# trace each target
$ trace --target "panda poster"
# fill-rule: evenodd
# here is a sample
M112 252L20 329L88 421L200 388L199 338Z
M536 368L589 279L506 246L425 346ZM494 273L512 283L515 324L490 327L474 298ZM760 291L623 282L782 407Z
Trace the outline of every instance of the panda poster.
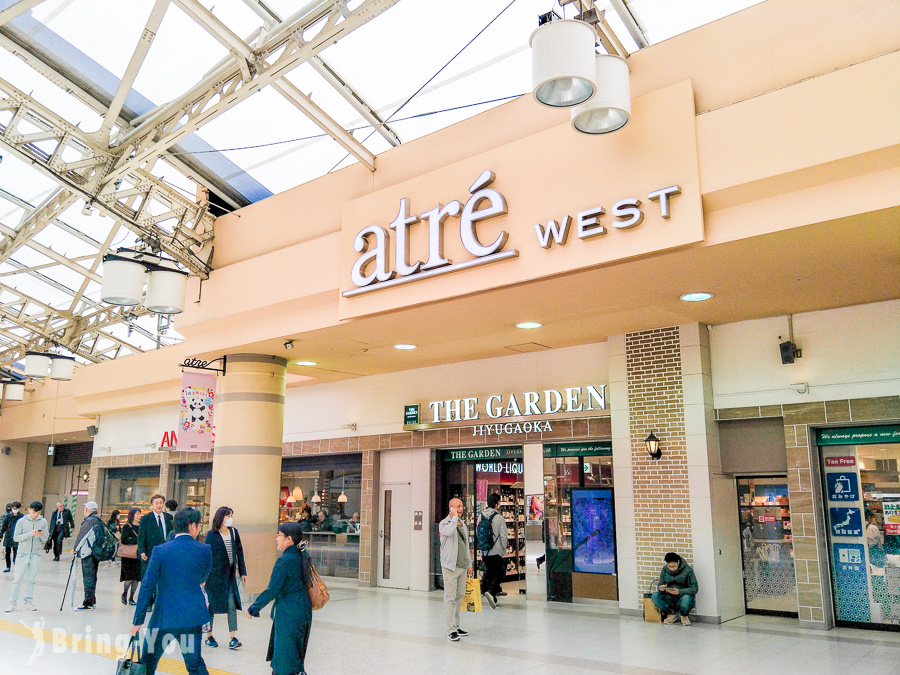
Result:
M177 438L177 450L191 452L211 452L214 433L214 423L213 419L215 403L216 374L184 371L182 382L181 421Z

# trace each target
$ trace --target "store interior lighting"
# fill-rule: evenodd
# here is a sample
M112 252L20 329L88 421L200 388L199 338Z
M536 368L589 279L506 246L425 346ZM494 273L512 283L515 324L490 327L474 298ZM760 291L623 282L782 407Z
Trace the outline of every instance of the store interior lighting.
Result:
M302 490L298 485L293 490L291 497L291 501L296 504L302 502L304 498Z
M180 269L174 261L151 253L121 248L118 252L106 254L103 259L103 272L101 286L101 301L110 304L129 307L140 305L143 298L147 310L154 313L168 315L180 313L184 308L184 298L188 274ZM145 280L147 286L145 298L144 293Z

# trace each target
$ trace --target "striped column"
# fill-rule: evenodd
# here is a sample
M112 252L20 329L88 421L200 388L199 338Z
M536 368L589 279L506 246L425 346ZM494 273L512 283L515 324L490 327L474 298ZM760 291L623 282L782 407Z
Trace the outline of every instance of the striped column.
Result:
M265 355L237 354L227 356L226 374L218 379L215 416L216 432L211 491L211 514L224 505L234 509L235 526L240 531L248 573L247 592L257 594L265 589L276 558L275 535L277 531L284 413L286 362L284 358Z

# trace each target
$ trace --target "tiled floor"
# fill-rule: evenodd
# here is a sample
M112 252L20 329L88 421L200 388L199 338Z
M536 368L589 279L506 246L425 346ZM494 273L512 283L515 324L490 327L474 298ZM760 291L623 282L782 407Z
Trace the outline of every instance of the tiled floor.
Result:
M611 615L590 607L549 605L510 595L501 608L463 616L463 627L472 634L455 644L444 638L442 595L363 589L334 581L331 602L315 615L306 667L310 675L381 673L477 674L548 673L707 673L711 675L774 672L795 675L806 673L845 675L900 674L900 634L843 629L826 632L801 631L791 619L747 617L721 625L665 626ZM118 566L101 565L98 609L85 615L74 612L67 601L62 613L58 610L69 564L43 560L36 596L37 612L0 613L0 675L59 673L70 675L101 675L115 672L114 648L105 656L95 653L103 642L125 645L132 612L119 602ZM267 675L271 672L264 660L271 622L267 618L250 621L243 616L239 621L243 650L231 652L224 648L203 650L211 674ZM12 574L0 574L0 608L6 608ZM175 655L159 672L184 673L181 658ZM84 638L73 647L63 641L72 634ZM220 627L217 636L222 645L227 635ZM34 640L32 628L37 628L42 639Z

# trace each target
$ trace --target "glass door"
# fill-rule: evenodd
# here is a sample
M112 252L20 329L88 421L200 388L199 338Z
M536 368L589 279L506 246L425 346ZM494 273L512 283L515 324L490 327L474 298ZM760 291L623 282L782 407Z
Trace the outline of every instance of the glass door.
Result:
M737 488L740 518L745 604L748 613L770 614L796 616L798 612L793 551L791 522L787 480L786 476L770 476L766 477L737 478Z

